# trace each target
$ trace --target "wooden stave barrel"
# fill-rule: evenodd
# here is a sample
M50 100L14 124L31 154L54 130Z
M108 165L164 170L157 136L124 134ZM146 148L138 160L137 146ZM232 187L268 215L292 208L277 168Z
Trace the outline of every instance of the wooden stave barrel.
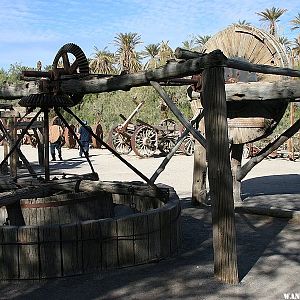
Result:
M157 199L163 205L158 205L159 208L152 209L148 212L142 212L115 219L111 218L83 221L76 223L57 225L25 226L0 226L0 234L4 237L0 242L0 247L5 250L0 253L0 258L7 263L0 266L0 280L13 279L39 279L64 277L130 266L138 265L155 261L177 254L181 246L181 222L180 215L181 211L179 198L173 188L169 187L168 203L164 204ZM132 206L133 195L137 202L139 193L135 194L136 182L132 183L120 183L131 186L130 193L126 196L116 197L114 201ZM144 199L140 199L140 205L142 205Z
M94 134L99 137L99 138L103 140L103 129L100 123L98 123L96 124L91 126L92 129ZM91 146L96 149L100 149L101 147L101 143L98 141L93 137L92 136L92 141Z
M64 136L65 142L64 147L66 147L70 149L75 148L76 146L76 141L74 136L69 130L66 126L64 129ZM76 131L76 126L71 124L70 126L75 133Z
M284 67L289 67L289 60L281 44L275 38L275 37L264 31L248 25L232 25L218 33L208 40L203 47L202 51L210 52L216 49L221 49L226 57L240 59L253 63L259 64L269 64L273 66ZM268 109L270 102L266 100L260 101L257 107L267 113L261 116L239 116L234 112L229 110L236 104L228 105L229 140L235 144L242 144L255 141L263 138L271 134L281 119L288 105L287 99L277 100L276 108L271 104L272 108ZM239 111L251 111L250 106L254 107L256 103L249 101L239 101ZM284 79L284 76L272 75L259 75L259 81L275 81ZM272 116L269 115L271 110ZM261 52L254 53L259 50ZM236 82L239 80L232 80Z

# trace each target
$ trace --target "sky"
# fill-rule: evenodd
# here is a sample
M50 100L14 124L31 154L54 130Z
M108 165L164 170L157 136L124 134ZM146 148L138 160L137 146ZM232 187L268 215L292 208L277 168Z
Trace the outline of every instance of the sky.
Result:
M0 0L0 69L8 70L11 64L17 63L29 67L35 67L38 60L42 62L43 66L51 65L58 50L66 43L75 43L81 48L89 59L95 53L94 46L101 50L105 48L112 52L116 52L116 46L112 43L117 33L139 33L143 42L138 50L142 50L146 45L163 41L169 41L169 45L174 49L182 46L182 42L189 39L194 35L213 35L239 20L245 20L255 26L261 28L266 27L256 13L272 7L284 8L288 10L280 19L278 26L279 34L291 39L295 38L299 32L290 30L290 20L294 19L300 11L300 0L235 0L218 1L214 0L196 0L190 1L174 0L52 0Z

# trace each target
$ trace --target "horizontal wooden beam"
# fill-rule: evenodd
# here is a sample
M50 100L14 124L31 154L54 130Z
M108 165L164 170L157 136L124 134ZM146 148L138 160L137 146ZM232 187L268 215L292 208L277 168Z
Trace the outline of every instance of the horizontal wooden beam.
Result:
M225 85L226 97L227 102L228 101L253 100L267 100L286 99L290 99L292 103L296 98L300 98L300 85L298 80L287 80L272 82L253 82L245 83L241 82L228 84ZM193 91L191 94L192 99L200 98L200 93Z
M200 53L197 58L197 52L192 52L188 56L189 51L185 50L183 56L190 58L186 60L168 62L165 66L151 70L143 71L131 74L120 75L103 77L103 75L99 76L91 74L80 74L69 76L63 76L57 81L46 80L28 81L23 83L13 84L5 84L0 87L0 98L9 100L16 99L32 94L47 93L52 90L57 90L58 86L62 93L69 94L84 94L108 92L120 90L129 90L133 87L150 85L150 81L160 82L164 82L168 83L168 79L181 78L201 73L205 68L218 67L227 67L261 73L282 75L296 77L300 77L300 71L286 68L281 68L265 65L257 65L235 59L227 59L220 50L215 50L207 54ZM284 98L287 95L279 93L278 97ZM238 92L234 92L234 97L241 97L237 96ZM284 89L284 92L289 94L290 92ZM245 90L248 88L245 85Z

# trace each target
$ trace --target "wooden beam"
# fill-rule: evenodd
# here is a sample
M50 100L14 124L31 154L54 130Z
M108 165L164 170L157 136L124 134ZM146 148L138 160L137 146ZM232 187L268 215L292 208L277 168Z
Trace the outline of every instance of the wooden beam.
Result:
M85 93L83 94L109 92L119 90L131 90L129 88L149 85L151 81L160 82L175 78L179 78L201 73L204 68L216 66L221 66L261 73L283 75L285 76L300 77L300 71L286 68L281 68L264 65L257 65L246 62L242 62L235 59L227 59L220 50L215 50L207 54L203 54L199 53L199 57L194 58L183 61L173 61L168 63L164 66L156 69L131 74L111 76L106 77L94 75L88 75L84 77L72 76L62 76L57 82L43 80L31 81L15 84L4 84L0 89L0 98L9 100L12 99L17 99L31 94L46 93L57 87L58 82L62 93L68 94ZM190 57L196 57L194 51Z
M226 58L223 65L217 63L221 63L219 61L214 65L211 64L210 67L214 67L220 66L253 72L268 74L273 74L287 76L296 77L300 77L300 71L288 68L273 67L269 65L253 64L249 62L238 60L239 59ZM197 56L197 52L179 48L175 49L175 57L179 59L185 59L189 60L196 59ZM201 53L198 53L198 58L204 57L205 54ZM215 50L209 53L213 53L217 51L222 51L220 50Z
M219 67L206 69L202 73L203 83L203 91L202 96L205 118L205 130L207 145L208 175L212 205L213 240L214 256L214 272L216 277L222 281L228 283L235 284L239 281L238 277L236 243L235 219L234 210L232 176L229 156L228 137L227 112L225 94L224 69Z
M296 133L299 131L300 127L300 119L299 119L288 129L284 132L274 141L270 143L264 148L254 157L252 158L237 171L237 175L236 178L239 182L240 181L249 173L251 169L255 166L270 154L283 144Z
M60 80L54 82L42 80L25 82L21 84L4 84L0 89L0 98L9 100L12 99L16 99L32 94L45 93L50 91L48 90L57 86L58 82L62 92L68 94L85 93L83 94L109 92L119 90L131 90L129 88L149 85L151 80L158 82L175 78L179 78L195 74L197 74L206 66L223 64L226 58L220 50L216 50L202 57L197 58L182 62L173 61L168 63L163 67L136 73L123 75L111 76L106 77L94 75L90 75L83 78L69 76L65 76L69 80L63 80L64 76L62 76Z
M299 80L281 80L283 81L269 82L256 82L227 84L225 84L226 98L227 101L254 100L262 100L285 99L291 99L300 98L300 89Z
M173 113L180 122L193 136L203 147L206 147L206 142L205 138L201 135L199 131L194 128L190 123L183 115L181 112L174 103L165 92L157 82L150 81L151 84L159 94Z

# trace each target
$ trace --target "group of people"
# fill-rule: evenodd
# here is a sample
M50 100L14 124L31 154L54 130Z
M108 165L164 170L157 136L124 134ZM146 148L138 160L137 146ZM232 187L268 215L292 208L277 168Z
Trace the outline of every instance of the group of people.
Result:
M49 131L50 152L52 159L52 161L56 161L56 152L57 152L59 160L62 160L62 151L61 149L65 142L64 133L61 120L57 116L52 120L52 124L50 124ZM92 130L87 121L85 120L81 122L85 125L80 127L77 133L77 136L80 143L79 146L79 156L82 157L84 153L89 157L89 150L92 137L90 133Z

